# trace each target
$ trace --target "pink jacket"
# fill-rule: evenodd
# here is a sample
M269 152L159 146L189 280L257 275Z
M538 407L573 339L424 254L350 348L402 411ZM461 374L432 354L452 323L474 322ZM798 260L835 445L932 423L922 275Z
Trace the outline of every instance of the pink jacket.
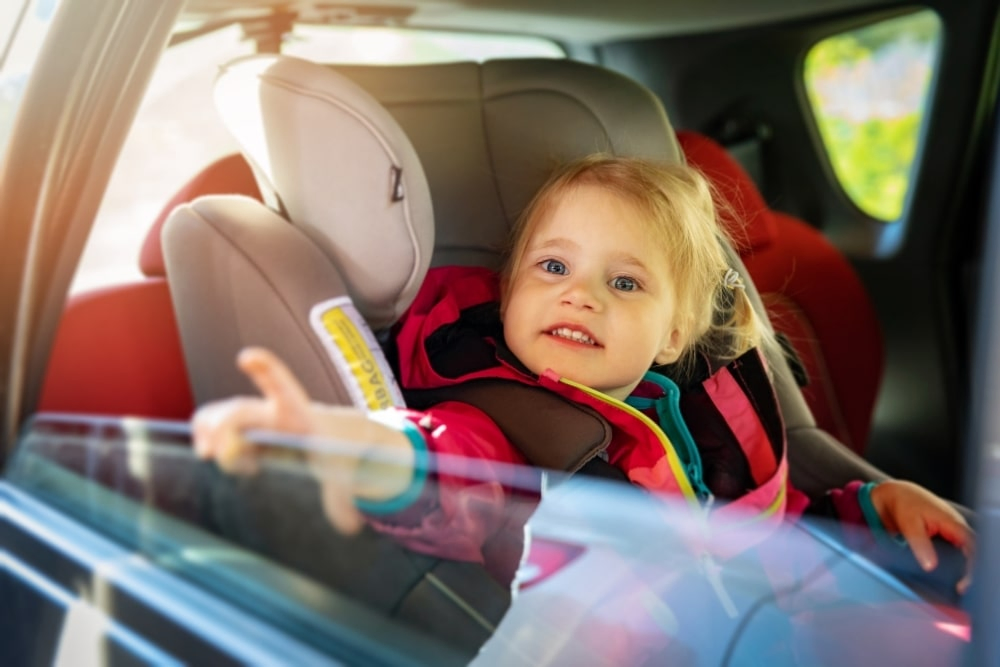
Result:
M656 493L679 494L688 498L696 511L703 511L675 447L663 430L638 410L549 373L534 378L514 359L498 354L497 339L502 334L442 337L441 333L470 309L499 301L497 274L482 268L448 267L431 270L414 302L398 325L399 379L404 391L458 386L477 380L500 379L532 386L540 386L596 411L611 425L611 436L606 449L607 459L637 485ZM422 411L402 411L412 427L419 432L439 467L419 499L404 509L370 517L378 530L392 534L410 549L443 557L482 563L502 582L510 581L522 550L522 527L538 499L532 491L516 492L511 465L524 466L530 463L486 413L462 401L446 400ZM743 438L756 488L712 511L713 520L740 522L748 511L776 523L786 515L798 516L810 502L788 483L784 441L774 453L760 424L730 426L755 432ZM854 490L836 493L833 501L841 518L863 523ZM745 399L726 373L711 377L713 400ZM446 359L464 355L480 360L442 370L438 346Z

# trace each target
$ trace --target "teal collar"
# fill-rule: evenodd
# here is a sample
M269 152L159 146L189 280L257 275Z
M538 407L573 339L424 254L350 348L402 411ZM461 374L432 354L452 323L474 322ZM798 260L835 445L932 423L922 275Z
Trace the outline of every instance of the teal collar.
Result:
M662 389L663 395L657 398L629 395L625 401L630 406L641 411L655 408L658 424L673 445L695 490L705 500L712 495L703 479L703 467L698 449L680 411L680 389L671 379L653 371L646 371L641 382L652 382Z

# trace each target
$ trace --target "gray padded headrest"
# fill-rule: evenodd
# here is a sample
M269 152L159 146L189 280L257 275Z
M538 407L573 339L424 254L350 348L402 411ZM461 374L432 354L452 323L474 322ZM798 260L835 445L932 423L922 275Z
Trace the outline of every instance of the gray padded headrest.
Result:
M428 268L433 246L434 228L430 194L420 161L408 138L389 113L364 90L331 69L289 56L253 56L228 63L216 77L215 102L228 128L234 134L255 171L266 200L277 207L333 261L343 277L352 300L374 330L390 326L410 304Z
M484 62L405 66L334 66L369 92L400 122L420 156L434 200L436 237L433 265L464 264L496 267L511 226L534 193L558 164L598 151L664 160L684 160L660 99L636 81L606 69L574 61L554 59L510 59Z

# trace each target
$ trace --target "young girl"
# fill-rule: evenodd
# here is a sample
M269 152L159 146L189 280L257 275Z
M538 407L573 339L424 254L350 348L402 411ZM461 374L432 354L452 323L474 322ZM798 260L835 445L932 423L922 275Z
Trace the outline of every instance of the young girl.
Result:
M783 447L771 452L690 436L712 432L712 425L685 424L678 409L678 386L658 370L667 365L676 379L698 377L701 359L751 361L770 334L755 314L737 273L729 268L709 186L701 174L684 166L597 155L570 164L550 179L529 205L516 228L511 253L500 278L482 268L434 269L397 330L400 382L405 390L455 388L460 391L422 411L404 409L367 414L352 408L313 404L283 363L262 348L242 351L238 362L264 395L205 405L193 421L196 452L231 471L253 471L258 451L240 437L249 428L269 429L352 441L371 454L351 458L310 453L330 521L342 531L353 532L366 520L415 549L455 559L481 562L508 582L521 544L501 526L510 491L499 482L464 483L439 475L438 486L425 485L427 457L449 454L495 462L524 464L528 460L491 415L461 399L461 389L476 380L498 380L545 389L594 409L611 426L611 440L591 453L635 484L655 492L686 495L698 508L717 498L718 514L732 506L774 517L799 514L809 502L788 485ZM904 537L924 570L937 566L931 537L940 536L969 553L974 539L966 522L948 503L910 482L888 481L832 491L829 503L841 517Z

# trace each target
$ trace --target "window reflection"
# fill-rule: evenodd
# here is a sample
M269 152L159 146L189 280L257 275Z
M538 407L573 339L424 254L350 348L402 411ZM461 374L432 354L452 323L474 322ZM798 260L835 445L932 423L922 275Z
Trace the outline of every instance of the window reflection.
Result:
M355 537L333 531L323 512L318 483L300 455L304 447L322 447L350 456L351 444L262 438L266 452L255 475L229 475L192 455L186 423L40 414L29 425L8 475L11 481L65 513L142 554L155 565L190 581L335 657L368 663L374 656L391 663L503 665L652 664L736 664L766 655L770 664L882 664L915 664L930 656L938 664L955 664L969 637L969 622L958 609L926 601L886 570L841 546L838 526L788 525L762 535L759 524L709 525L702 514L657 499L629 485L514 466L485 469L468 460L439 458L430 466L436 494L460 493L497 482L514 491L498 529L524 539L509 582L478 563L437 558L432 544L417 552L369 525ZM732 556L729 545L749 543L757 545ZM453 488L443 479L463 480Z

